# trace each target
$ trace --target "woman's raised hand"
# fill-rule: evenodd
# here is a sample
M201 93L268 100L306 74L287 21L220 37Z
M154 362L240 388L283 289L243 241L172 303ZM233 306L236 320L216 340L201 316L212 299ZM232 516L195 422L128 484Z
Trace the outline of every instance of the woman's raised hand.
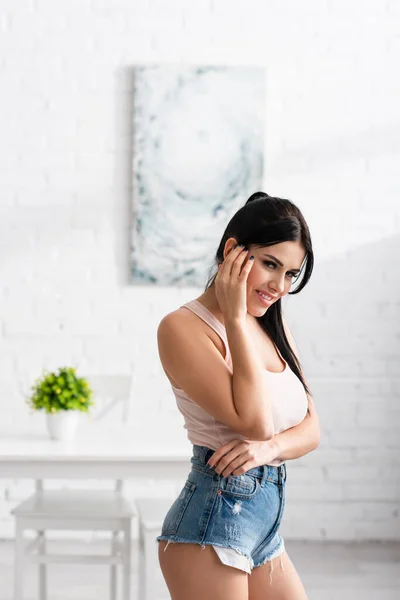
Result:
M226 321L244 321L247 313L247 279L254 262L253 257L248 260L248 251L242 246L236 246L228 254L219 268L215 281L215 289L217 299Z

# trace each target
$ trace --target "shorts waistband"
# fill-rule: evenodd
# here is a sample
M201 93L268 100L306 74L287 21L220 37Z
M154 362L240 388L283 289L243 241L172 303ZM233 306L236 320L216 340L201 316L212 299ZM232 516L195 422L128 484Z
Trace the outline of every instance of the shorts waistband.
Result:
M258 466L250 469L245 473L255 476L262 482L267 479L279 483L286 482L287 475L285 462L280 466L266 465ZM208 446L193 445L193 452L191 462L195 460L206 466L209 459L214 453L215 451L207 447Z

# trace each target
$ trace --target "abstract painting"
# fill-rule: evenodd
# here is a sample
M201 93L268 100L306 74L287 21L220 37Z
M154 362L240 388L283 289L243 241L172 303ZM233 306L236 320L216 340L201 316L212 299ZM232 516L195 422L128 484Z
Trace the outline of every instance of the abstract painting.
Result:
M252 193L262 188L264 149L265 71L257 67L183 66L138 66L134 72L133 119L133 207L131 269L132 281L136 284L171 286L204 286L208 278L218 244L229 219Z

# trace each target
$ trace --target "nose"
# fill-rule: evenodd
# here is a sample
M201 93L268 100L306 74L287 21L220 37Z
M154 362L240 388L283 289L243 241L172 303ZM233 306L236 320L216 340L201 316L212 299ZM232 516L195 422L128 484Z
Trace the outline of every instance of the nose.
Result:
M285 284L284 279L285 275L284 273L279 277L277 273L273 274L275 275L273 279L269 284L269 288L275 292L277 294L283 293Z

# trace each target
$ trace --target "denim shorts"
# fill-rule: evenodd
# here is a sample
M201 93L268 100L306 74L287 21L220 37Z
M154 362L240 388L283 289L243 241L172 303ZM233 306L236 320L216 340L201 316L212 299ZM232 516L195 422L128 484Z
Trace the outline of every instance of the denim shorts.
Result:
M223 563L245 571L250 574L252 569L266 563L284 552L284 542L278 531L282 519L285 503L286 467L284 463L278 467L267 465L252 468L242 475L222 477L206 464L215 451L205 446L193 445L192 467L180 493L171 506L164 519L160 536L156 538L157 542L164 539L170 542L193 543L203 546L212 545Z

